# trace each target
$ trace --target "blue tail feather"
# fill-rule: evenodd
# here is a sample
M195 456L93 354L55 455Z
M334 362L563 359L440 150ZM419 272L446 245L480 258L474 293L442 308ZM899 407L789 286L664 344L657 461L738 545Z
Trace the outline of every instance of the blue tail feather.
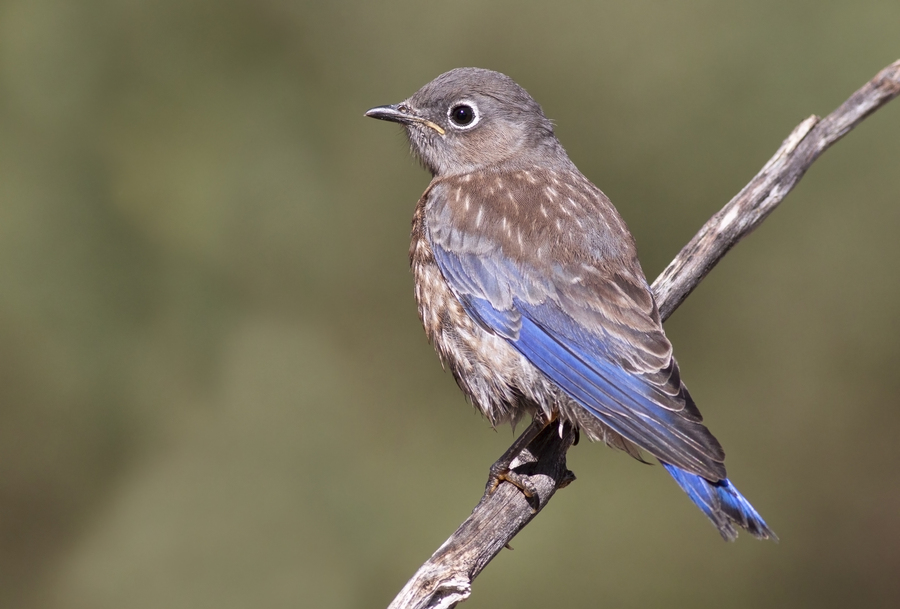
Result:
M757 538L778 540L778 538L752 506L741 494L728 479L715 482L711 482L700 476L689 472L667 463L660 462L690 498L708 517L727 541L734 541L737 537L736 524Z

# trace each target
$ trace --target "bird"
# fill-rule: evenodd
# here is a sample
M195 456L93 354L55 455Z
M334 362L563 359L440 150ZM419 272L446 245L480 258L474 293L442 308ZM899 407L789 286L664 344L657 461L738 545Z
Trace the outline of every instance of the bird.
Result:
M403 102L371 108L365 116L403 125L413 154L433 178L413 211L410 260L418 311L428 339L471 403L495 426L532 416L533 424L508 452L499 471L491 470L495 486L505 480L530 491L508 468L514 457L541 429L554 422L572 424L578 432L642 460L643 453L654 456L727 541L735 540L738 526L760 540L778 537L727 477L722 446L710 432L683 381L649 284L638 260L635 241L613 204L571 161L539 104L508 75L480 68L456 68L437 77Z

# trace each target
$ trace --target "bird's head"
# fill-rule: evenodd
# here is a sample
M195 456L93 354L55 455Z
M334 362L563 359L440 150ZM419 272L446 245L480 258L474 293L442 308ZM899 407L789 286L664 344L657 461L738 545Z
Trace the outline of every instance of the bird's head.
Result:
M366 112L366 116L401 123L405 127L413 152L434 176L458 175L479 169L513 167L538 163L545 166L551 163L569 161L554 135L551 121L546 118L541 108L524 89L507 76L500 73L478 68L458 68L440 75L406 100L397 104L375 107Z

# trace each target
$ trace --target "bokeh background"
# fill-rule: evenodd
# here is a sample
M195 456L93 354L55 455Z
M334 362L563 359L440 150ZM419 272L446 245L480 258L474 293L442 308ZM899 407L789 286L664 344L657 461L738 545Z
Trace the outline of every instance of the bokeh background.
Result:
M795 125L813 112L824 116L900 53L900 3L893 0L540 2L459 0L453 3L256 0L3 0L0 4L0 606L30 608L383 607L478 501L489 465L514 438L509 428L491 431L441 369L416 319L407 259L409 220L428 178L409 156L399 127L362 118L370 106L400 101L445 69L473 65L508 72L540 101L577 165L613 198L635 235L651 281L703 223L751 178ZM730 475L782 538L777 546L747 537L727 545L663 471L586 442L569 453L577 478L477 580L468 607L898 607L900 599L900 101L874 115L822 157L774 215L724 260L666 325L687 380L710 426L728 450Z

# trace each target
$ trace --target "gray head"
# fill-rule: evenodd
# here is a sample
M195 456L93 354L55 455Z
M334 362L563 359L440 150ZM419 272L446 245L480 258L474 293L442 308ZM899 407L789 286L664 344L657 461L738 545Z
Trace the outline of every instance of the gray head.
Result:
M413 152L433 175L444 176L465 173L478 169L515 167L525 165L549 165L569 163L567 156L555 137L550 120L545 117L541 108L525 90L504 74L477 68L458 68L441 75L423 87L410 98L398 104L376 107L366 112L366 116L401 123L405 127Z

